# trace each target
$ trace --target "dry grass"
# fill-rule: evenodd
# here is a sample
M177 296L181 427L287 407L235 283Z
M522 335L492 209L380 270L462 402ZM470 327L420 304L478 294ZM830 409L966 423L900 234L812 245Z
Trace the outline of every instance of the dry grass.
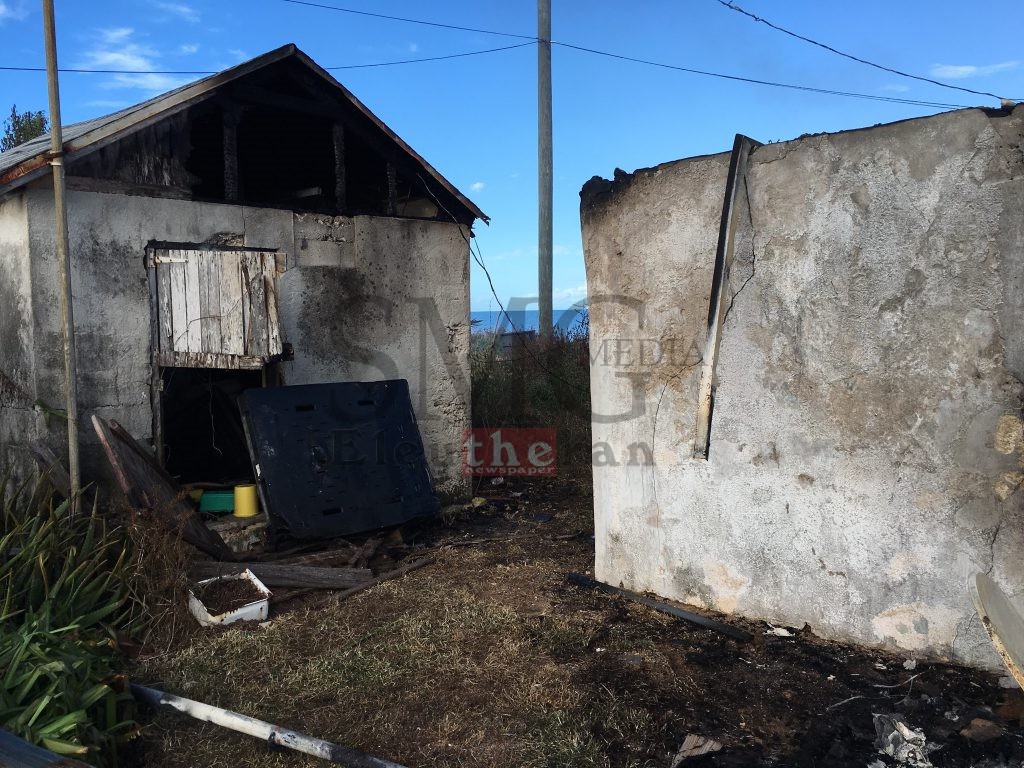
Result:
M558 538L590 524L587 495L528 493L487 526L460 521L466 538L499 540L441 549L432 565L342 602L310 603L275 617L272 627L197 632L172 650L138 663L136 679L415 767L636 768L667 765L688 732L713 737L726 745L719 757L731 765L862 766L874 759L872 712L903 711L932 738L946 738L935 765L959 767L988 754L1024 755L1024 742L1005 737L980 746L960 738L946 714L953 700L970 718L979 706L996 707L1007 695L989 675L937 665L920 665L908 695L902 658L815 639L810 631L788 638L762 635L765 626L730 618L756 635L750 643L740 643L632 603L566 585L565 572L588 570L594 556L589 538ZM313 766L321 763L290 752L274 752L255 740L170 713L160 713L144 740L146 766ZM556 513L554 522L538 525L532 515L539 511ZM845 700L839 714L829 708Z
M302 609L277 619L267 631L231 630L196 636L181 651L144 662L141 674L175 692L326 738L410 765L481 766L600 766L608 764L593 733L594 705L589 691L573 682L574 666L564 661L583 652L596 633L594 617L554 615L547 594L560 587L567 564L556 543L530 539L528 543L503 546L497 563L494 548L443 550L437 564L343 602ZM158 718L147 766L315 765L293 754L274 755L259 743L170 716ZM624 733L646 728L646 714L601 701L596 715ZM553 551L538 554L538 545Z

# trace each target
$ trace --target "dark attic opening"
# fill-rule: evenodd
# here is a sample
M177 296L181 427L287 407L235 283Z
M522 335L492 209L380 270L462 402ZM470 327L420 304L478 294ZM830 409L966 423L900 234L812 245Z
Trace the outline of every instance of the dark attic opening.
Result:
M244 201L267 204L282 204L297 208L332 210L335 196L335 165L332 123L324 118L267 107L252 106L242 111L237 130L239 195Z
M244 390L262 387L262 371L191 368L163 368L162 372L163 390L161 397L165 468L179 483L229 485L253 482L253 471L237 400Z

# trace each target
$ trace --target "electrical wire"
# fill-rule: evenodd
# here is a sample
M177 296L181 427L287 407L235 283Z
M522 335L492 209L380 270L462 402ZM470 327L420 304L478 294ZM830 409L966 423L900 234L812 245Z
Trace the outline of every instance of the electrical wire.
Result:
M815 93L918 106L946 109L955 109L967 107L968 105L926 101L899 97L892 97L784 83L685 67L628 56L552 40L552 45L557 45L562 47L615 59L698 75L734 81Z
M530 46L535 43L529 42L493 48L428 57L372 63L332 66L322 68L329 71L369 68L437 61L467 57L504 51ZM134 75L149 74L172 75L209 75L217 73L211 70L132 70L110 69L61 68L57 70L62 73L87 74L129 74ZM0 66L0 71L46 72L46 67Z
M888 67L839 50L831 46L799 34L776 24L744 9L730 0L715 0L721 5L731 10L746 16L775 30L845 58L883 71L946 88L973 94L987 96L1000 100L1005 98L990 92L976 90L951 84Z

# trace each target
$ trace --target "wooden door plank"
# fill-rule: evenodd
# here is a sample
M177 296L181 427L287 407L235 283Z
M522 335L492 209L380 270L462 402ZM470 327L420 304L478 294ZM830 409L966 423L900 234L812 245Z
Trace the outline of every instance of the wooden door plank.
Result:
M263 254L258 252L246 254L243 259L248 268L248 290L249 294L247 327L246 332L247 354L253 356L268 356L268 344L265 275L263 259Z
M206 353L222 353L221 342L220 270L221 258L219 253L208 251L198 252L199 259L200 299L202 322L202 351Z
M187 333L188 327L186 301L186 264L179 262L173 262L162 265L168 271L170 287L169 295L171 304L172 326L173 339L170 352L188 352L188 344ZM166 253L168 258L182 258L182 252L173 250Z
M200 254L196 251L183 251L182 253L187 260L185 264L186 283L185 288L186 293L187 331L187 351L195 353L202 352L202 316L200 304L201 287L200 278Z
M158 349L153 352L174 353L174 338L172 300L171 264L157 264L152 268L156 270L158 306L159 328L159 342ZM153 253L155 258L166 257L167 250L158 250Z
M267 323L268 355L278 355L282 353L282 348L276 291L276 253L264 253L263 257Z
M243 317L242 308L243 304L240 271L240 256L234 252L219 254L220 259L220 290L222 350L225 354L238 355L245 355Z

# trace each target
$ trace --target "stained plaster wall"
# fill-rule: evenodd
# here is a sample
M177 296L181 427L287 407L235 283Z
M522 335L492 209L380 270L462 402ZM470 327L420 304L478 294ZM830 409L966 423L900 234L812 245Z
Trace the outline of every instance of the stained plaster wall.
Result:
M296 360L279 364L285 385L389 376L408 378L434 471L449 492L462 493L457 450L462 428L468 424L468 248L457 228L441 223L372 218L335 220L328 237L305 216L283 210L78 191L68 193L79 382L83 468L87 477L104 477L104 463L89 419L93 413L119 422L140 440L152 440L149 288L143 254L149 241L193 243L221 242L287 252L287 271L279 277L278 289L283 341L293 344ZM31 384L26 394L61 408L63 401L63 364L52 192L40 187L4 202L0 212L0 243L14 243L0 251L4 267L0 291L15 296L18 313L0 312L3 363ZM451 364L422 368L410 361L420 342L420 327L407 310L407 296L438 297L445 337L440 351ZM59 453L66 447L62 422L53 419L46 429L37 414L8 409L6 392L0 423L0 442L6 449L21 443L31 421ZM351 264L339 257L341 242L327 242L340 231L361 232ZM392 355L394 366L376 368L351 364L378 349ZM8 275L7 262L21 273ZM394 259L397 263L378 264L378 259Z
M1008 116L968 110L857 131L812 137L756 148L738 198L739 229L718 361L709 460L693 459L697 389L728 154L695 158L588 184L583 193L582 224L590 295L595 456L596 574L600 580L723 611L799 627L806 622L822 635L995 669L1000 665L975 616L967 591L968 575L987 570L1018 600L1024 597L1024 440L1021 420L1024 397L1024 200L1023 107ZM655 460L628 463L628 445L649 446Z
M296 360L284 367L285 383L408 378L412 401L439 492L451 498L463 498L470 490L461 472L462 430L469 426L470 403L469 348L469 261L468 230L457 225L421 220L360 216L353 218L309 214L296 216L294 255L299 269L288 270L281 278L282 338L294 340Z
M0 202L0 467L14 471L19 480L32 464L25 448L36 438L42 422L41 411L36 407L35 382L32 362L34 337L32 322L30 261L29 256L28 217L24 196L16 195Z

